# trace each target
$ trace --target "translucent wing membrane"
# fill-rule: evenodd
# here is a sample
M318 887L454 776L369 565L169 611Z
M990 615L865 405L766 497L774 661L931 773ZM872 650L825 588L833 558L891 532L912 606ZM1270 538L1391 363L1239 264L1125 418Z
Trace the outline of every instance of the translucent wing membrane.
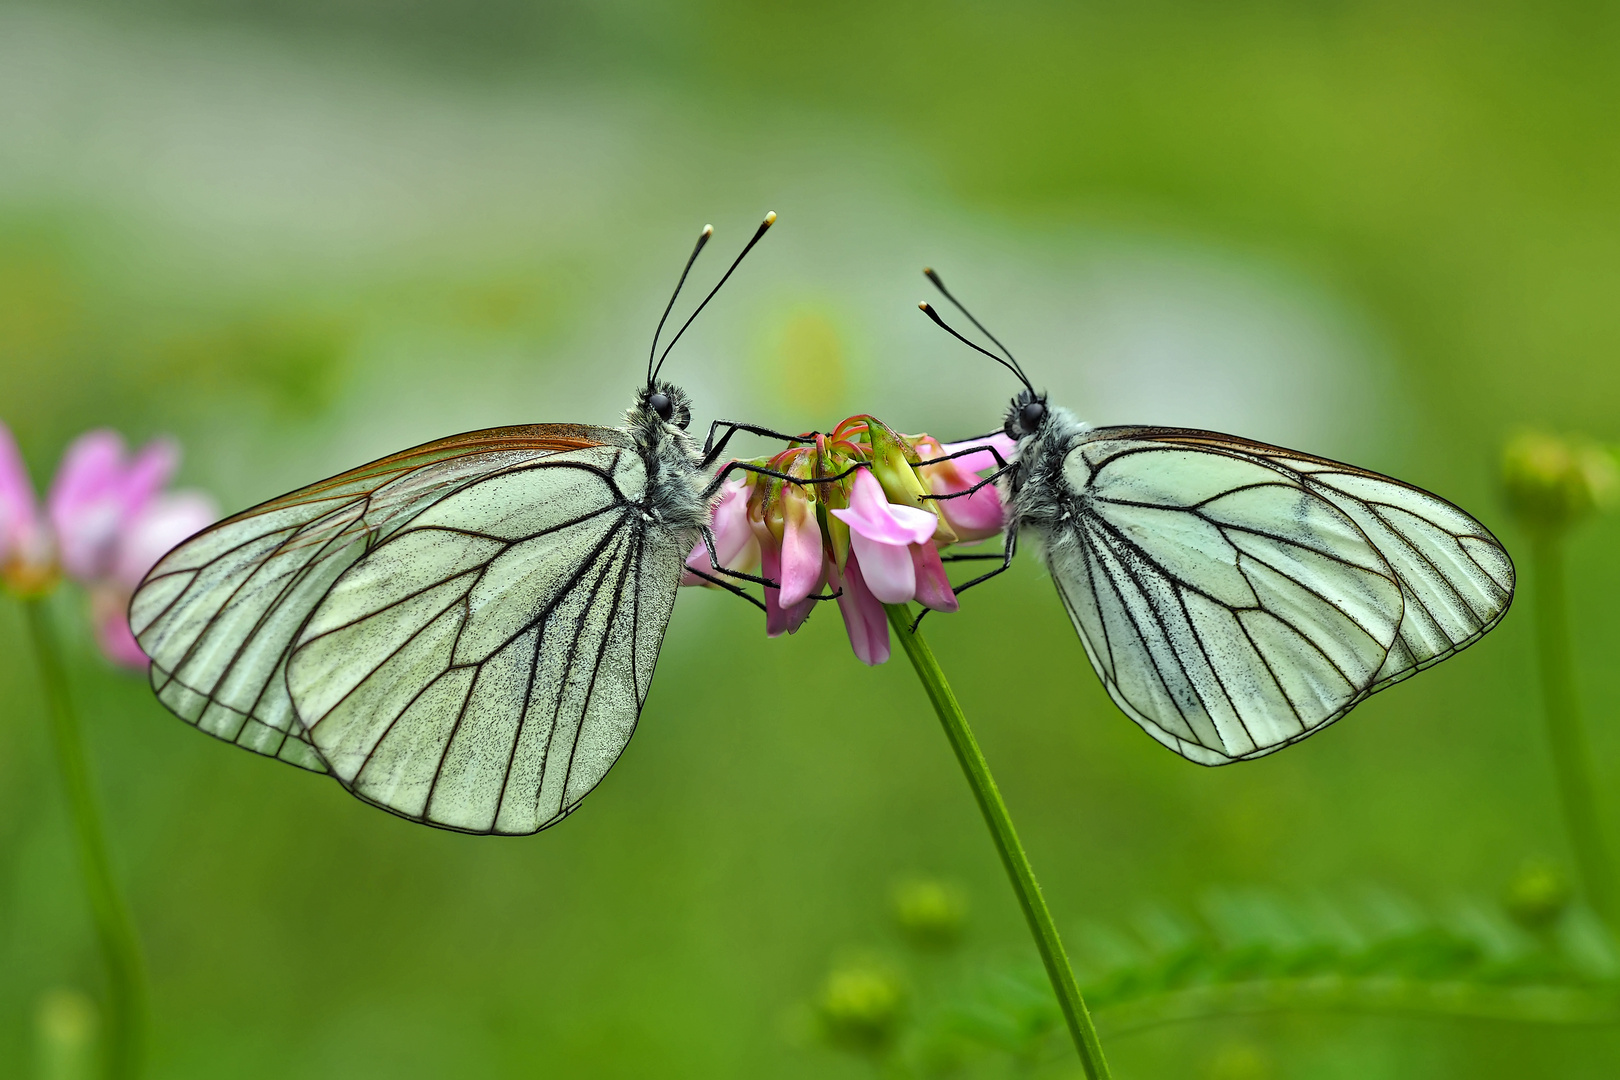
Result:
M1135 427L1090 430L1063 462L1070 498L1050 539L1048 556L1057 586L1093 664L1116 703L1154 737L1188 759L1211 765L1265 755L1334 722L1367 696L1466 647L1499 622L1511 599L1515 573L1506 552L1483 525L1432 494L1369 471L1271 446L1202 431Z
M183 719L220 738L319 772L327 768L297 725L285 682L285 663L296 632L344 570L426 508L477 480L537 460L592 448L621 438L616 432L594 428L550 425L493 429L456 436L404 451L245 511L201 533L173 550L151 571L133 597L130 624L151 661L151 681L159 699Z
M539 461L472 484L426 510L339 576L299 634L287 671L287 683L304 732L341 782L361 798L412 819L467 832L529 834L561 819L603 778L634 732L690 540L647 523L636 501L646 480L641 460L630 452L600 450Z

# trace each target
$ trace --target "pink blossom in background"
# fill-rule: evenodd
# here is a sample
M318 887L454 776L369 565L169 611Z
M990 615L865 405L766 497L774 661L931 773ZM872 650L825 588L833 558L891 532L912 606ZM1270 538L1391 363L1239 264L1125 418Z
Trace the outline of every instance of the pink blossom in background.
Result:
M169 549L218 518L216 505L205 495L196 491L162 492L178 465L179 451L172 439L156 439L131 456L119 434L102 428L79 437L66 451L51 486L42 512L9 430L0 423L0 574L9 590L34 597L48 591L62 572L87 587L95 636L107 658L125 666L145 668L147 661L129 631L126 612L131 595L145 574Z
M80 581L100 579L110 574L119 538L157 492L168 482L178 464L178 449L172 440L156 439L130 458L121 435L103 428L87 433L68 446L46 501L47 516L58 542L58 558L65 573Z

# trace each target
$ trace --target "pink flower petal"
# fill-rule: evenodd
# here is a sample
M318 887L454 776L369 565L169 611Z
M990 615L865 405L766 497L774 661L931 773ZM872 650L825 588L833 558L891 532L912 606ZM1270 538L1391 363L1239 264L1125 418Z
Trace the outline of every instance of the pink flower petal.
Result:
M175 546L218 519L218 507L208 496L195 490L160 494L149 500L117 537L110 574L111 580L131 593L155 564Z
M988 484L971 494L936 501L945 519L962 543L972 543L999 534L1005 526L1005 514L1000 494L993 485Z
M821 530L814 511L802 492L784 491L784 500L793 499L802 504L785 506L784 534L781 553L780 604L791 608L819 590L824 581L824 565Z
M1003 462L1010 462L1016 452L1017 442L1004 433L998 432L982 438L943 444L942 449L945 455L975 447L987 448L976 454L968 454L952 460L968 471L979 473L998 467L995 457L987 449L994 448L1000 455Z
M104 655L116 664L135 670L146 670L150 662L130 631L126 615L122 613L111 613L96 623L95 630L96 640Z
M881 543L900 546L925 542L933 536L938 524L937 518L930 512L912 507L889 503L879 482L867 468L855 474L849 508L845 509L830 509L830 513L849 526L853 534Z
M767 616L767 635L772 638L795 632L809 616L815 605L815 600L803 599L792 605L784 606L781 601L781 590L767 586L763 589ZM774 543L761 545L762 565L762 576L780 583L782 570L782 553Z
M171 480L179 465L180 453L178 445L173 439L160 437L149 442L137 452L121 477L118 493L127 521L142 510L148 502Z
M940 612L955 612L959 608L959 603L952 589L937 549L933 544L919 544L910 546L909 551L913 562L916 581L915 599L926 607Z
M120 534L171 477L179 461L178 447L172 440L160 439L150 442L126 464L123 439L114 431L99 429L81 436L67 449L47 500L47 511L57 539L61 563L67 573L83 581L96 581L110 574Z
M123 517L122 489L124 444L118 433L103 429L86 433L68 446L46 499L47 513L56 538L61 565L66 573L85 582L97 579L108 573L114 543Z
M131 633L127 618L128 593L114 589L97 589L91 595L91 616L95 638L103 654L114 663L135 670L146 670L149 661Z
M857 557L852 553L841 576L835 564L829 560L829 579L834 588L841 590L838 603L854 653L861 662L873 666L886 662L890 656L890 641L887 615L882 605L867 588Z
M998 467L994 456L987 450L923 467L921 471L929 484L931 494L957 496L936 501L941 513L960 541L970 543L991 537L1003 531L1005 517L1001 497L994 485L988 484L969 495L961 495L980 481L979 473ZM995 447L1004 461L1009 460L1017 444L1002 433L985 438L944 445L942 455L974 447Z
M713 511L712 523L717 559L724 568L746 572L758 563L759 551L756 539L748 519L746 481L735 479L725 484L723 496ZM716 577L706 547L700 537L684 564ZM705 585L710 583L693 573L683 572L681 585Z
M8 428L0 422L0 567L37 547L40 528L39 514L32 484L16 444Z
M916 593L916 578L909 545L896 545L875 541L851 529L851 551L861 560L864 583L874 597L882 603L895 604L909 602Z

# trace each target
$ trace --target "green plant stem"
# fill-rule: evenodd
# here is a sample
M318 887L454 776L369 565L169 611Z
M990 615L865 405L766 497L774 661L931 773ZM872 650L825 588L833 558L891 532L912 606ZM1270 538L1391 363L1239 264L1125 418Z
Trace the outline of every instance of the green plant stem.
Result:
M113 877L78 720L72 706L66 674L46 599L37 597L24 603L48 707L52 734L75 835L87 896L107 974L106 1038L103 1055L107 1075L115 1080L131 1080L141 1074L146 1010L142 955L134 924Z
M1562 540L1556 533L1535 537L1532 548L1535 582L1535 615L1546 724L1565 822L1589 903L1612 925L1620 925L1614 903L1613 874L1599 824L1590 753L1579 708L1570 635Z
M1011 881L1063 1013L1088 1080L1107 1080L1110 1075L1096 1031L1040 888L996 784L964 714L928 644L911 629L912 615L907 605L886 605L889 621L926 690L971 787Z

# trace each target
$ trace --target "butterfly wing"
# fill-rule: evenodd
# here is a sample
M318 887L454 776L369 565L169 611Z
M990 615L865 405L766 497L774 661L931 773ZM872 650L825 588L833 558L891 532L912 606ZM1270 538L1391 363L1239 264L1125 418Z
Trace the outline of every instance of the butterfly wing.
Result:
M651 519L639 503L648 479L642 459L632 451L601 447L534 460L467 484L414 517L337 576L297 635L286 669L286 684L302 730L339 781L362 799L414 820L471 833L527 834L549 826L573 810L616 761L634 730L675 596L684 557L694 539Z
M1501 618L1512 595L1512 563L1484 526L1433 495L1366 470L1209 432L1152 428L1108 428L1089 431L1063 462L1069 497L1063 517L1050 531L1047 561L1093 665L1116 703L1156 739L1195 762L1218 764L1269 754L1334 722L1365 697L1473 642Z
M428 506L481 478L522 463L610 443L621 436L607 429L559 425L535 425L470 432L404 451L257 506L204 530L171 551L152 569L134 594L129 612L131 629L152 661L149 675L157 697L181 718L214 736L318 772L327 769L298 726L285 685L285 664L295 634L341 573Z

